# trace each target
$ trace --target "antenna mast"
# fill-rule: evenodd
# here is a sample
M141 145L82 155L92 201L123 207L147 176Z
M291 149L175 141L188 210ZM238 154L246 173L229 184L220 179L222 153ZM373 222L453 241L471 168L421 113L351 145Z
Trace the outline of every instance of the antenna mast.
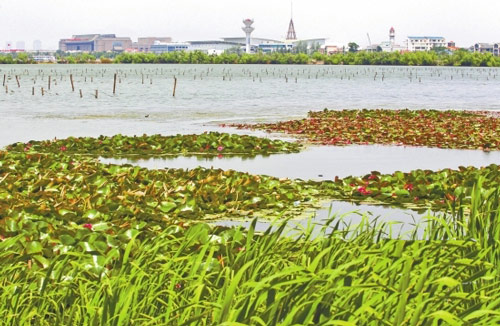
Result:
M293 3L291 0L291 19L290 21L287 35L286 40L295 40L297 39L296 34L294 27L293 18Z

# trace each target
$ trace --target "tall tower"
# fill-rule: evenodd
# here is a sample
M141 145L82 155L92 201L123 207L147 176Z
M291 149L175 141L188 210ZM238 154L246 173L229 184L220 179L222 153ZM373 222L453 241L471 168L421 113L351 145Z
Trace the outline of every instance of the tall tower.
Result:
M295 40L297 39L296 34L294 27L293 19L291 19L289 25L287 36L286 40Z
M294 27L293 18L293 4L291 1L291 19L290 21L288 30L286 40L295 40L297 39L296 34Z
M246 53L248 53L248 55L251 51L251 33L256 29L251 25L255 22L254 21L253 19L244 19L243 22L245 26L241 29L246 33Z
M391 27L389 33L389 35L391 47L395 44L395 31L394 27Z

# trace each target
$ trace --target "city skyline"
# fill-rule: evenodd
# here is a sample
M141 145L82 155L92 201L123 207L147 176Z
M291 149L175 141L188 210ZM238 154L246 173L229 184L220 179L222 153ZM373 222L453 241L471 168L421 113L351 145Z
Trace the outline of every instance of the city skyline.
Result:
M75 34L100 33L113 33L119 36L129 36L133 39L143 36L170 36L175 41L206 40L232 36L242 36L241 23L242 18L254 18L255 31L251 36L279 39L285 39L290 18L290 0L270 1L256 0L251 3L241 1L219 0L200 3L194 0L176 1L143 0L139 8L134 3L114 0L103 2L95 0L79 1L49 0L42 2L27 0L22 3L12 0L4 0L0 6L0 44L24 42L28 50L32 49L34 40L41 40L45 49L57 49L59 39ZM443 0L438 3L428 0L402 5L396 0L382 0L375 3L367 1L337 4L329 1L315 1L295 0L293 17L298 39L318 37L328 38L332 44L343 44L355 42L364 47L368 45L367 32L374 44L389 39L389 27L394 26L396 30L396 43L403 43L407 36L420 35L442 36L462 47L468 47L477 42L500 42L498 33L500 22L495 16L500 9L500 3L492 0L464 1Z

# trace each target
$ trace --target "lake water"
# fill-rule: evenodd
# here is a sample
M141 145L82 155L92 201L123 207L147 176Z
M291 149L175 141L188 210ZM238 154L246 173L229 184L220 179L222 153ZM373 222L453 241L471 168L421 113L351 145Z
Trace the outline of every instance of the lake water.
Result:
M165 135L220 131L261 135L266 133L218 127L220 123L239 122L265 122L304 117L309 110L356 108L499 110L500 68L492 68L341 66L235 65L0 65L0 80L5 74L6 86L0 90L0 147L19 141L50 139L55 137L112 135L119 133L130 135L160 133ZM348 147L311 147L302 153L249 159L233 158L212 159L182 158L141 161L134 163L152 168L210 166L282 177L309 179L331 179L335 176L362 175L374 170L389 173L397 170L455 168L461 165L483 166L492 163L500 163L500 154L496 152L466 151L403 147L373 146L352 146ZM336 203L332 211L341 214L357 209L374 212L389 219L412 224L405 211L368 207L353 207L346 203ZM172 96L174 75L177 79L176 97ZM316 221L326 218L324 210L317 215ZM113 80L117 73L116 94L113 94ZM74 92L69 76L73 76Z
M266 156L258 156L254 158L228 157L166 157L150 159L99 159L105 163L114 163L121 164L128 163L152 169L175 168L194 168L200 166L207 168L231 169L247 173L268 175L283 178L310 180L332 180L337 176L342 178L348 176L361 176L377 170L382 173L391 173L395 171L407 172L417 169L437 170L447 168L457 168L461 166L485 166L493 163L500 164L500 151L488 152L477 150L460 150L416 147L369 145L355 145L346 147L324 146L310 146L299 153L281 154Z
M167 134L192 133L208 130L219 130L218 123L230 122L273 121L305 116L309 110L353 108L382 108L499 110L497 95L500 89L500 68L400 67L355 66L224 65L2 65L0 69L0 80L6 75L7 94L4 88L0 90L0 146L14 142L58 137L110 135L118 133L130 134L157 133ZM113 77L116 72L118 76L115 95L113 95ZM177 79L176 97L172 96L174 75ZM75 91L71 87L70 74L73 78ZM224 130L230 132L247 132L228 129ZM52 87L48 90L49 75ZM44 87L44 97L40 92ZM94 97L98 89L98 99ZM19 79L19 88L15 76Z

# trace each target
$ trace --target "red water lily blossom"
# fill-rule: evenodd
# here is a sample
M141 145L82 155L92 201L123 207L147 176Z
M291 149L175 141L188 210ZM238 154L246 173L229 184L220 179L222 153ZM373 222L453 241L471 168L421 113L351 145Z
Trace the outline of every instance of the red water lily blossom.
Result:
M88 229L91 230L92 230L92 226L93 228L92 224L86 223L88 224L84 224L83 227Z
M61 152L62 151L66 151L67 149L67 147L63 145L63 146L60 147Z
M362 195L369 195L373 193L371 191L366 189L367 188L363 186L358 188L358 192Z
M413 184L409 183L407 183L406 185L405 183L404 189L408 191L412 191L414 188Z

